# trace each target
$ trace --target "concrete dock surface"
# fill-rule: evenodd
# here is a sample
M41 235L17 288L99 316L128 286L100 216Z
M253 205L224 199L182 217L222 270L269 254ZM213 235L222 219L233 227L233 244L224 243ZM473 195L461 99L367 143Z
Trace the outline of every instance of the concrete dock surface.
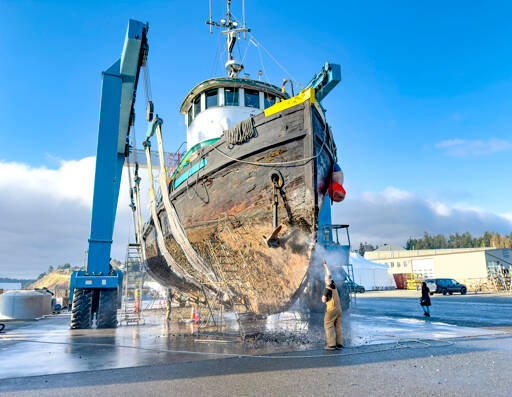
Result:
M321 317L306 320L284 315L267 319L267 330L285 338L242 343L234 339L198 334L193 325L166 325L161 316L149 316L144 326L123 326L116 329L96 330L69 330L69 316L65 314L19 325L8 324L7 332L0 335L0 395L104 395L323 395L331 393L347 395L409 395L421 393L428 395L512 395L512 370L510 364L512 349L512 297L490 295L438 297L433 298L432 319L422 317L417 297L402 295L373 294L358 295L357 303L344 317L344 350L329 352L323 350ZM303 337L286 338L285 329ZM479 322L480 326L466 326L472 322Z

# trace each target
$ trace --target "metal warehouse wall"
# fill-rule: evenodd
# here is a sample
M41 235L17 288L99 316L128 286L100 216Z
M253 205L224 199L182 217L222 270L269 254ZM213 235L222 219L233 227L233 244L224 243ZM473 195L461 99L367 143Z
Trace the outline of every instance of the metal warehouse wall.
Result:
M487 271L485 251L478 251L474 252L438 255L434 256L434 270L437 278L453 278L458 280L458 281L475 278L487 278Z

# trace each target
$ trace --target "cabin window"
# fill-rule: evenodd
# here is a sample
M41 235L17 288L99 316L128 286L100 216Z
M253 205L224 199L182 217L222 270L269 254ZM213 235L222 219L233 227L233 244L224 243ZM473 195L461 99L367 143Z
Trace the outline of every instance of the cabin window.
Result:
M191 124L193 120L193 116L192 111L193 113L193 108L191 105L187 113L188 119L188 124L190 127L190 123Z
M194 111L194 119L200 113L201 109L201 95L199 95L194 99L193 103Z
M206 99L206 109L218 106L218 89L213 89L211 90L210 90L205 93Z
M226 88L228 87L224 88L225 98L225 105L228 106L238 106L239 104L239 89L237 88Z
M259 108L259 92L254 90L246 89L243 91L245 92L244 97L245 101L245 105L246 107Z
M272 95L268 94L265 94L264 97L264 105L265 109L269 107L274 105L276 102L276 97Z

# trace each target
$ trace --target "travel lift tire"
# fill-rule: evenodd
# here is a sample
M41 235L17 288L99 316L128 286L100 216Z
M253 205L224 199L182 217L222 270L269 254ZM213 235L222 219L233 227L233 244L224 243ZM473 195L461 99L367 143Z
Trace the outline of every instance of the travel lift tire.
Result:
M96 313L96 328L117 328L117 293L118 289L100 289L99 294L98 305Z
M73 296L72 308L71 323L71 329L86 329L91 328L92 322L92 309L93 289L81 289L74 289Z

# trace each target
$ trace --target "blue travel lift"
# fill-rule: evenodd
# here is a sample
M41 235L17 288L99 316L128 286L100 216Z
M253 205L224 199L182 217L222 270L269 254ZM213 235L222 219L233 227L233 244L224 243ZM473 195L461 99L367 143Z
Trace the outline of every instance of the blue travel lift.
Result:
M324 248L325 252L330 253L330 259L336 258L336 263L329 263L332 268L333 277L336 282L345 282L349 290L352 294L352 300L354 304L356 297L355 292L364 292L364 288L357 285L354 281L354 274L353 267L350 261L351 242L350 240L349 225L345 224L332 224L331 201L327 194L319 214L318 227L318 243ZM339 236L344 230L346 234L346 244L341 243L343 236Z
M148 24L129 19L122 55L112 66L102 73L102 85L97 153L90 237L86 270L72 272L70 284L70 301L72 305L71 329L85 329L91 327L94 313L96 313L96 324L98 328L111 328L117 326L117 308L120 307L123 276L121 271L113 269L110 264L111 247L123 166L130 149L128 142L129 129L134 122L134 106L140 69L145 64L148 50L147 38Z

